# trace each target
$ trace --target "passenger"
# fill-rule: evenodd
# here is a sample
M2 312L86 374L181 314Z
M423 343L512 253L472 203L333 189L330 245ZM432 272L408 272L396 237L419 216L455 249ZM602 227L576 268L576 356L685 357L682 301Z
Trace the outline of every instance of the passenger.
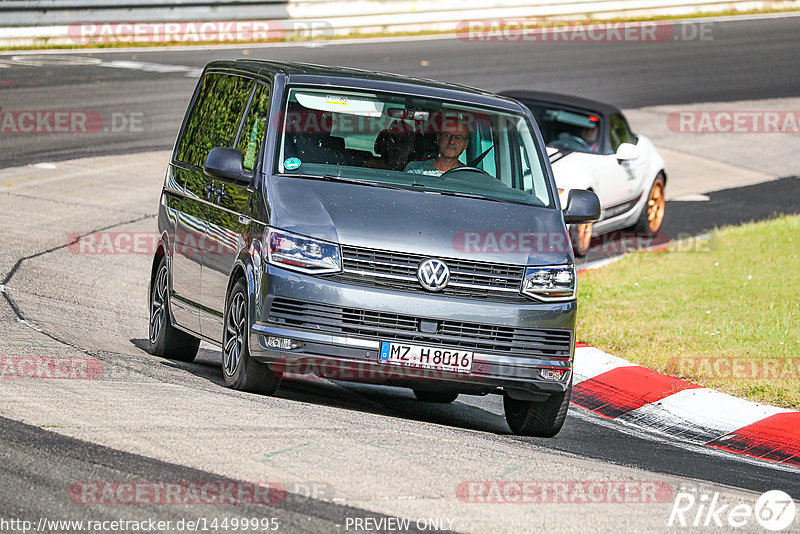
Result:
M459 120L449 120L444 126L441 132L437 134L436 141L439 151L438 157L419 161L412 161L404 168L405 172L432 176L440 176L447 171L464 165L458 159L469 144L469 132L466 124Z
M377 136L374 147L375 151L382 157L373 159L365 163L364 167L376 169L380 169L398 171L402 171L408 162L409 158L414 147L414 137L408 126L402 120L394 120L387 129L382 130Z

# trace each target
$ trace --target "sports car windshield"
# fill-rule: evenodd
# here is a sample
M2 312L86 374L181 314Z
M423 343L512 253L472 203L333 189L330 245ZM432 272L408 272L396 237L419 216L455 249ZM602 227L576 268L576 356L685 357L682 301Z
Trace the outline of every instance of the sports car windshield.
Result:
M389 187L549 207L552 203L542 159L526 116L457 103L405 95L328 88L294 87L289 90L284 116L283 131L278 149L277 172L311 178L356 182L374 186Z
M553 106L531 104L529 107L533 113L541 129L546 145L562 150L594 153L600 150L600 140L601 120L599 115Z

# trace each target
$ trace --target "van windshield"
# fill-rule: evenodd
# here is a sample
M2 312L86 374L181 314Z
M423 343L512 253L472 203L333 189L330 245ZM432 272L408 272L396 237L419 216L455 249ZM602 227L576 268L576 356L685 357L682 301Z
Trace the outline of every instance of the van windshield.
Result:
M361 182L386 187L398 187L435 193L460 195L546 207L552 206L544 164L525 115L409 95L326 88L294 87L289 90L283 117L277 164L277 173Z

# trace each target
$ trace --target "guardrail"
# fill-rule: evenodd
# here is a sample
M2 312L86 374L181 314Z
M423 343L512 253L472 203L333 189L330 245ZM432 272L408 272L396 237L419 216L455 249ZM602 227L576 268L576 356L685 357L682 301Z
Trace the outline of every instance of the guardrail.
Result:
M118 23L126 28L137 23L197 23L211 21L259 21L269 24L271 38L282 40L364 34L431 31L444 32L457 30L465 21L502 19L507 20L568 18L572 20L603 19L638 16L678 16L709 12L800 8L800 0L360 0L354 1L334 0L174 0L169 2L162 0L0 0L0 46L11 46L88 44L75 41L76 26L82 23L105 24ZM147 29L133 26L127 35L132 37ZM252 34L242 33L243 39L234 38L229 40L253 40ZM309 27L318 31L309 33Z
M196 1L188 0L40 0L0 0L0 27L67 26L79 21L107 22L162 21L203 21L226 20L282 20L288 18L287 6L290 0L200 0Z

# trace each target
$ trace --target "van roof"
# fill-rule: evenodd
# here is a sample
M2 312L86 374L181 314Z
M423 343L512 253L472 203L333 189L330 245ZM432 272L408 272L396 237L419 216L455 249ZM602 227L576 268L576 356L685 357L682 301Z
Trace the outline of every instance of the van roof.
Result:
M327 78L351 79L378 85L382 83L409 85L429 89L431 96L442 96L436 93L453 91L472 96L469 100L518 111L522 109L515 101L484 90L464 85L442 82L423 78L345 67L325 66L312 64L263 60L241 59L228 61L215 61L208 64L205 69L217 68L243 71L253 75L265 77L284 73L289 79L289 84L294 81L309 82L318 77L320 82Z

